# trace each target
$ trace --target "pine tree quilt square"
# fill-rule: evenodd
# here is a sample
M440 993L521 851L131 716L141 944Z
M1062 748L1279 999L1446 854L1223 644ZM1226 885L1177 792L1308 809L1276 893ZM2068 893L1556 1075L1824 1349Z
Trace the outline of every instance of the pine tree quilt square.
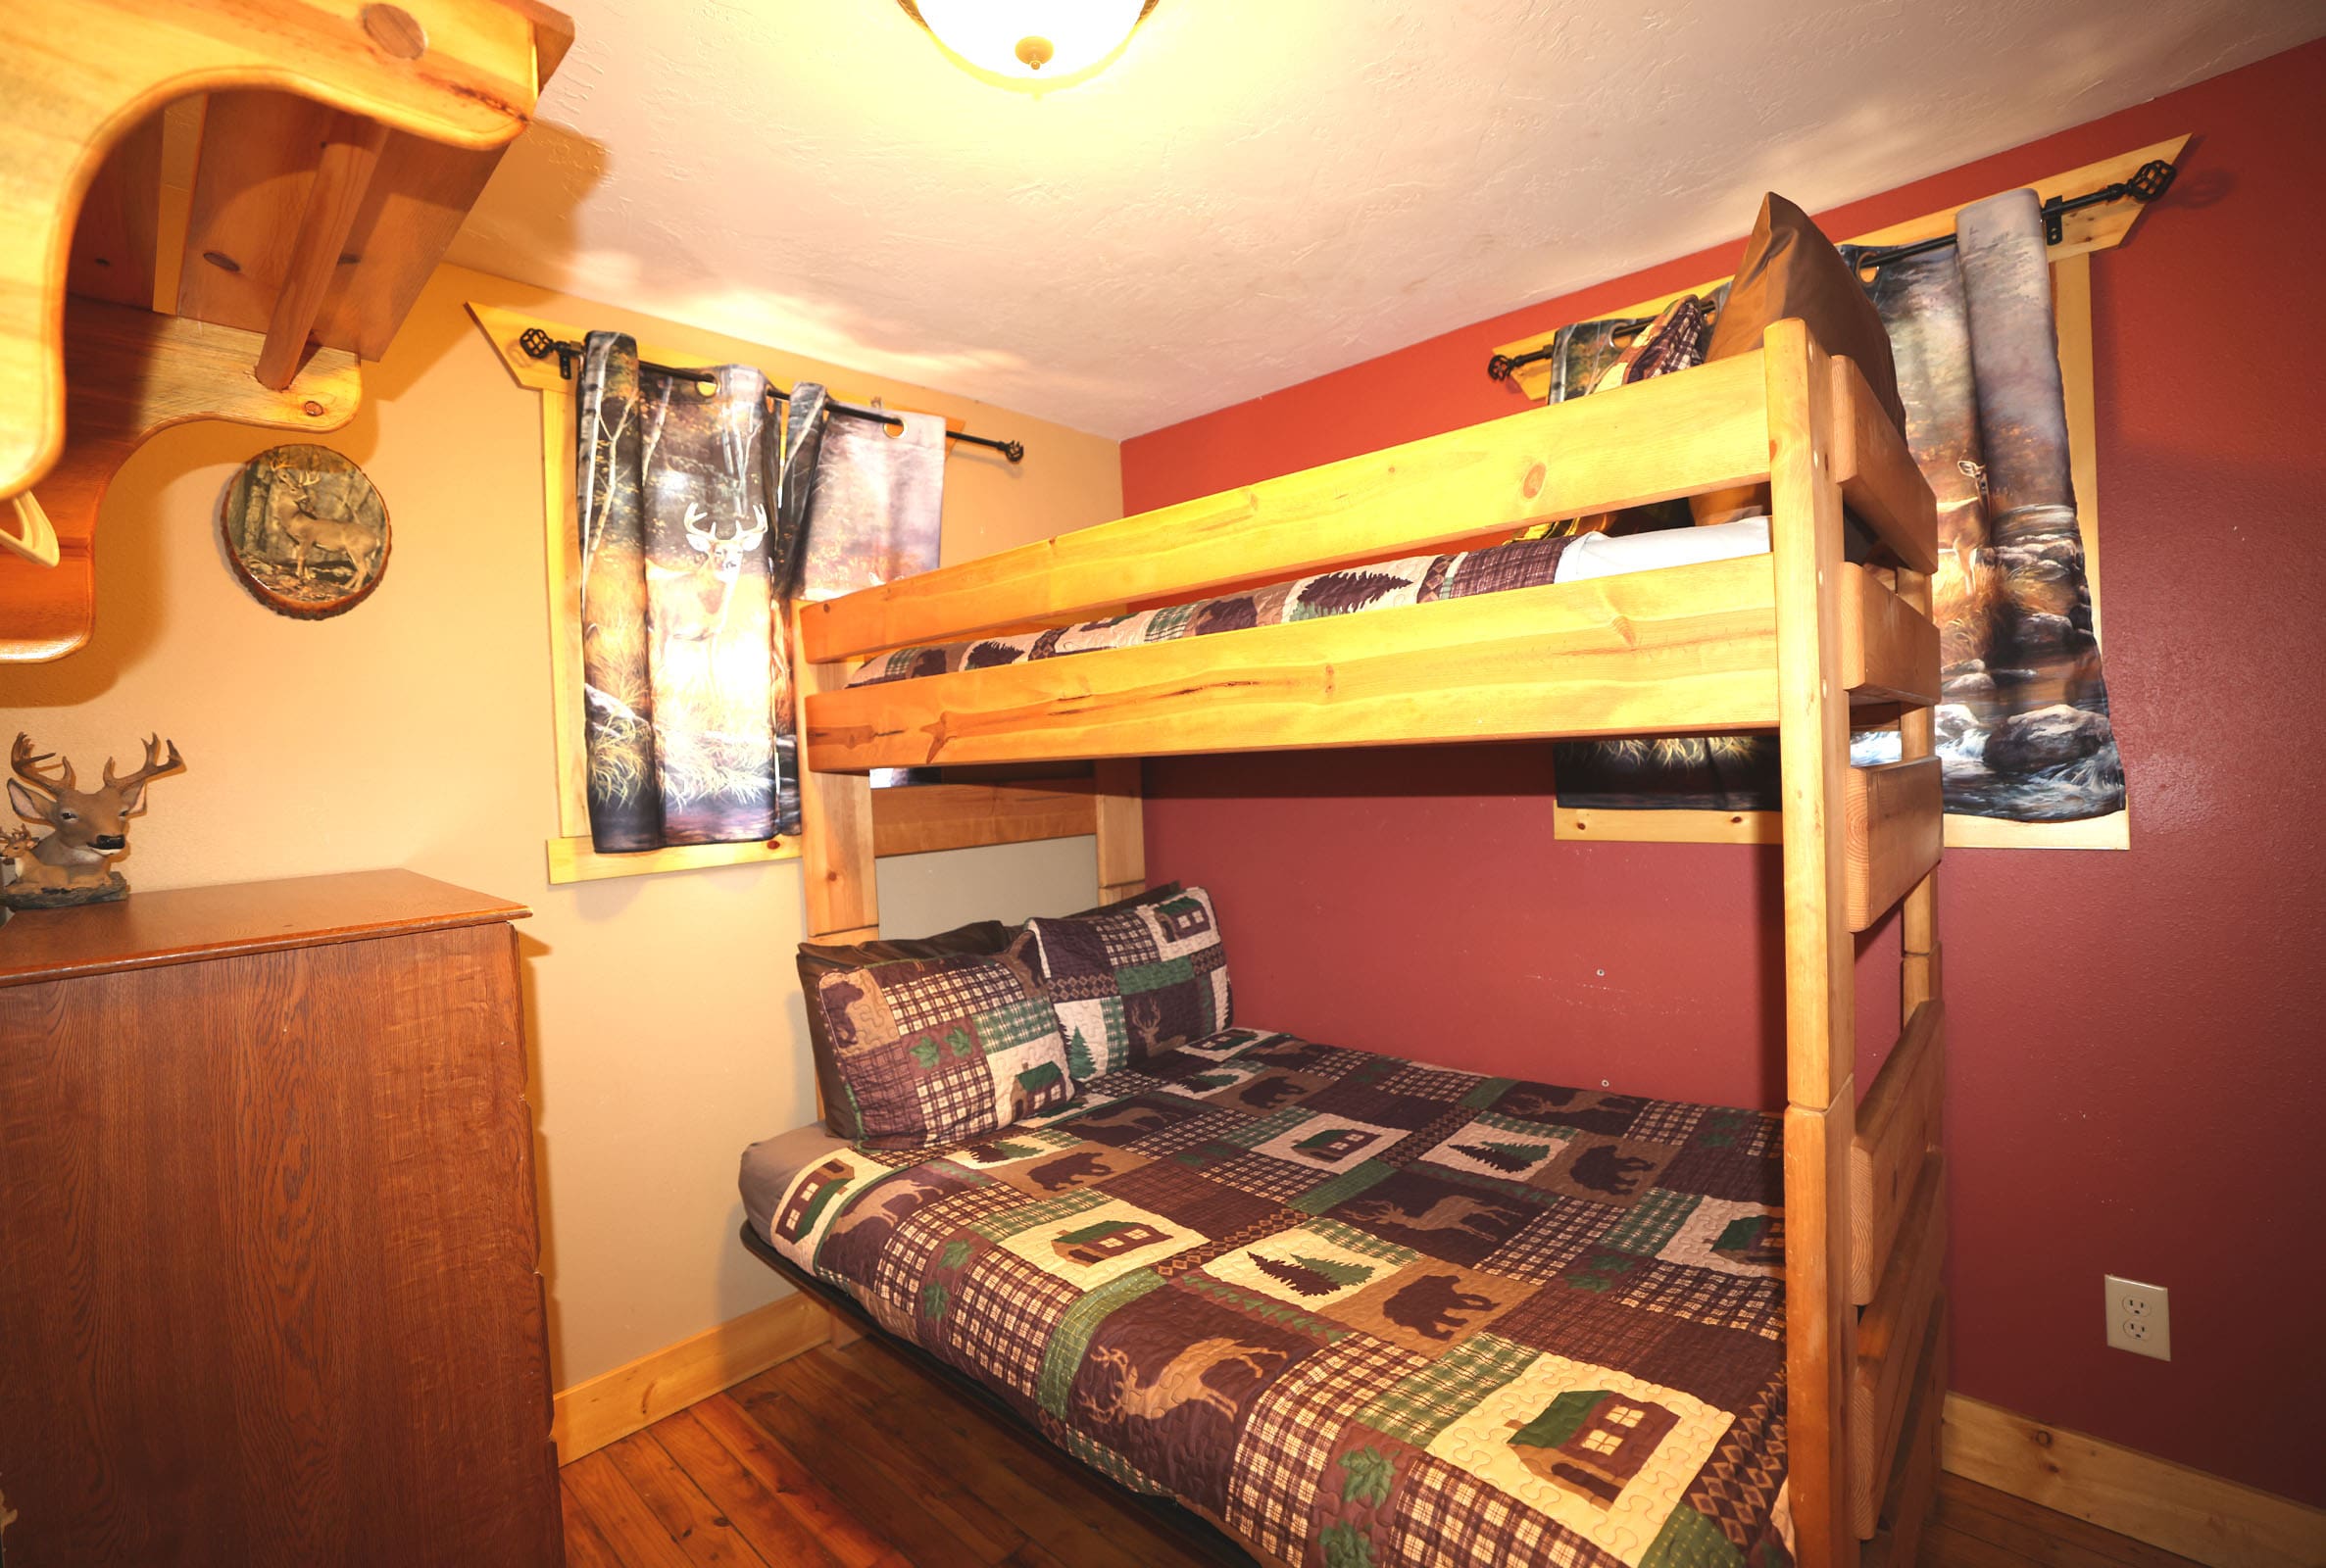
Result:
M1222 1281L1337 1320L1334 1306L1393 1275L1419 1254L1330 1221L1312 1221L1207 1261L1205 1272Z
M1524 1122L1485 1112L1424 1153L1421 1161L1471 1174L1524 1183L1553 1164L1574 1135L1573 1130Z
M1755 1276L1781 1276L1783 1261L1783 1223L1781 1213L1760 1204L1707 1198L1701 1200L1656 1254L1661 1261L1736 1275Z

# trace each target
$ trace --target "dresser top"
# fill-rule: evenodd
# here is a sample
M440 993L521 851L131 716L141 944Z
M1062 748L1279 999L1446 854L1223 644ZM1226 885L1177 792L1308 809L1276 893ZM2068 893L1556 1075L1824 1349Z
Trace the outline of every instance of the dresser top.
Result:
M513 920L530 914L526 907L401 869L152 892L133 892L124 901L67 909L20 911L0 929L0 987L286 949Z

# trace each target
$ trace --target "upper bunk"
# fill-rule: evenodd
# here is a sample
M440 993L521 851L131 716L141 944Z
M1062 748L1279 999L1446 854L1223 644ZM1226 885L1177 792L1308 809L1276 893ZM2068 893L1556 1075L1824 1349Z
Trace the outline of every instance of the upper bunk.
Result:
M1923 607L1937 562L1935 502L1901 436L1851 361L1825 355L1799 320L1773 323L1758 351L1133 516L800 609L806 767L815 772L1385 744L1763 730L1779 725L1783 649L1834 646L1853 707L1928 706L1938 697L1938 635ZM1053 626L1421 552L1490 545L1530 524L1773 480L1771 553L850 687L850 662L898 648ZM1844 507L1878 542L1864 567L1840 560ZM1815 558L1792 595L1779 565Z

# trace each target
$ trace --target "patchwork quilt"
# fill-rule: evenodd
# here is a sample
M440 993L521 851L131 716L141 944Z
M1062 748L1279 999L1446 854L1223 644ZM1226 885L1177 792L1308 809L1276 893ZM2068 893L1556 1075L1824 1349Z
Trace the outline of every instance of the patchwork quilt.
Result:
M768 1240L799 1264L852 1293L885 1327L996 1389L1061 1446L1120 1482L1190 1504L1268 1562L1311 1568L1512 1564L1643 1568L1788 1564L1779 1118L1454 1071L1236 1028L1096 1079L1066 1107L979 1142L929 1154L826 1145L772 1181Z
M1032 633L990 637L965 643L900 649L868 661L849 676L852 687L1227 631L1549 584L1556 581L1561 556L1574 541L1564 536L1516 541L1477 550L1367 564L1195 602Z

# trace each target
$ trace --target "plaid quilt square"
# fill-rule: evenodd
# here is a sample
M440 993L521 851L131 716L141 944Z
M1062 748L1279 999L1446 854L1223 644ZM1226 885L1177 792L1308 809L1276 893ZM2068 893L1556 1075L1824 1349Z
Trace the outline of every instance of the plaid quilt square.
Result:
M932 1148L991 1133L1064 1103L1071 1096L1064 1043L1046 1001L1020 971L994 957L953 956L900 961L827 973L819 979L816 1001L826 1020L837 1065L867 1146L892 1149Z
M1200 889L1104 913L1070 918L1037 918L1028 922L1048 997L1077 1061L1086 1055L1096 1076L1212 1036L1230 1025L1230 993L1225 952L1210 895Z

